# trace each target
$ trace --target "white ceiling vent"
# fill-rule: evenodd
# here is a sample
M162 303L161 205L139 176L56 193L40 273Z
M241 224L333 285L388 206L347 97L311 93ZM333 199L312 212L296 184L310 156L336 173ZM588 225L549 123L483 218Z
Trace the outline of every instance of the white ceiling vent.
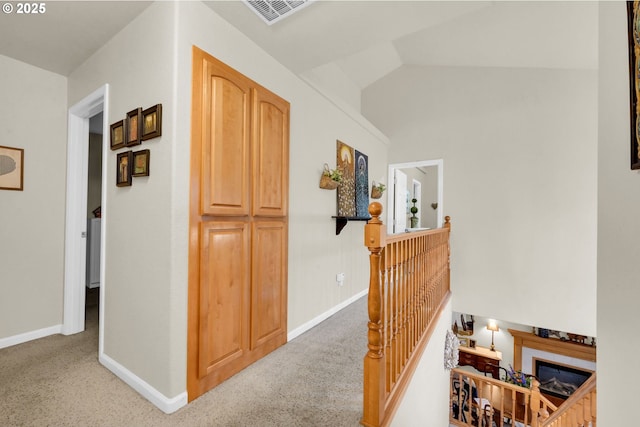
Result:
M309 4L315 0L244 0L243 2L269 25L274 23L287 17L309 5Z

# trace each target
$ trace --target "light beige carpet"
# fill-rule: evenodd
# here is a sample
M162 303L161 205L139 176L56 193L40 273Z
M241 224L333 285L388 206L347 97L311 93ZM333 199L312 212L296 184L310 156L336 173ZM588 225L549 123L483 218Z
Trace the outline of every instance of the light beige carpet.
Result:
M250 427L358 426L362 411L362 360L366 352L367 312L365 296L306 333L298 337L173 414L164 414L100 364L97 359L97 306L87 310L87 331L71 336L56 335L0 350L0 426L203 426Z

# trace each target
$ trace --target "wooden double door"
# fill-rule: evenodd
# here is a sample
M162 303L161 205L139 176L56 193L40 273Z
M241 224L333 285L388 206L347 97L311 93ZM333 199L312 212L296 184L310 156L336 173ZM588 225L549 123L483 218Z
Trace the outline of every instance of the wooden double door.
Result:
M188 336L188 396L192 400L286 342L287 324L287 268L289 103L201 50L193 47L192 138L191 165Z

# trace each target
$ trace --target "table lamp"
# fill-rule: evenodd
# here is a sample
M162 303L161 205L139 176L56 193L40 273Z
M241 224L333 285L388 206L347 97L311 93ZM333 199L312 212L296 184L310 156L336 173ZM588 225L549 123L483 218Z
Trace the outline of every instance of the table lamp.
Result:
M495 320L489 320L489 322L486 328L492 332L492 338L490 350L495 352L494 337L494 333L499 331L498 325L497 324Z

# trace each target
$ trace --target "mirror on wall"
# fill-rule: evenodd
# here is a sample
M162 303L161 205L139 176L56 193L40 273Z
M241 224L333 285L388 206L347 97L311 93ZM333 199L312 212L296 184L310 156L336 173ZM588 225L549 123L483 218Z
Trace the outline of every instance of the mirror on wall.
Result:
M388 189L387 230L389 234L443 227L443 159L438 159L404 163L390 164L388 171Z

